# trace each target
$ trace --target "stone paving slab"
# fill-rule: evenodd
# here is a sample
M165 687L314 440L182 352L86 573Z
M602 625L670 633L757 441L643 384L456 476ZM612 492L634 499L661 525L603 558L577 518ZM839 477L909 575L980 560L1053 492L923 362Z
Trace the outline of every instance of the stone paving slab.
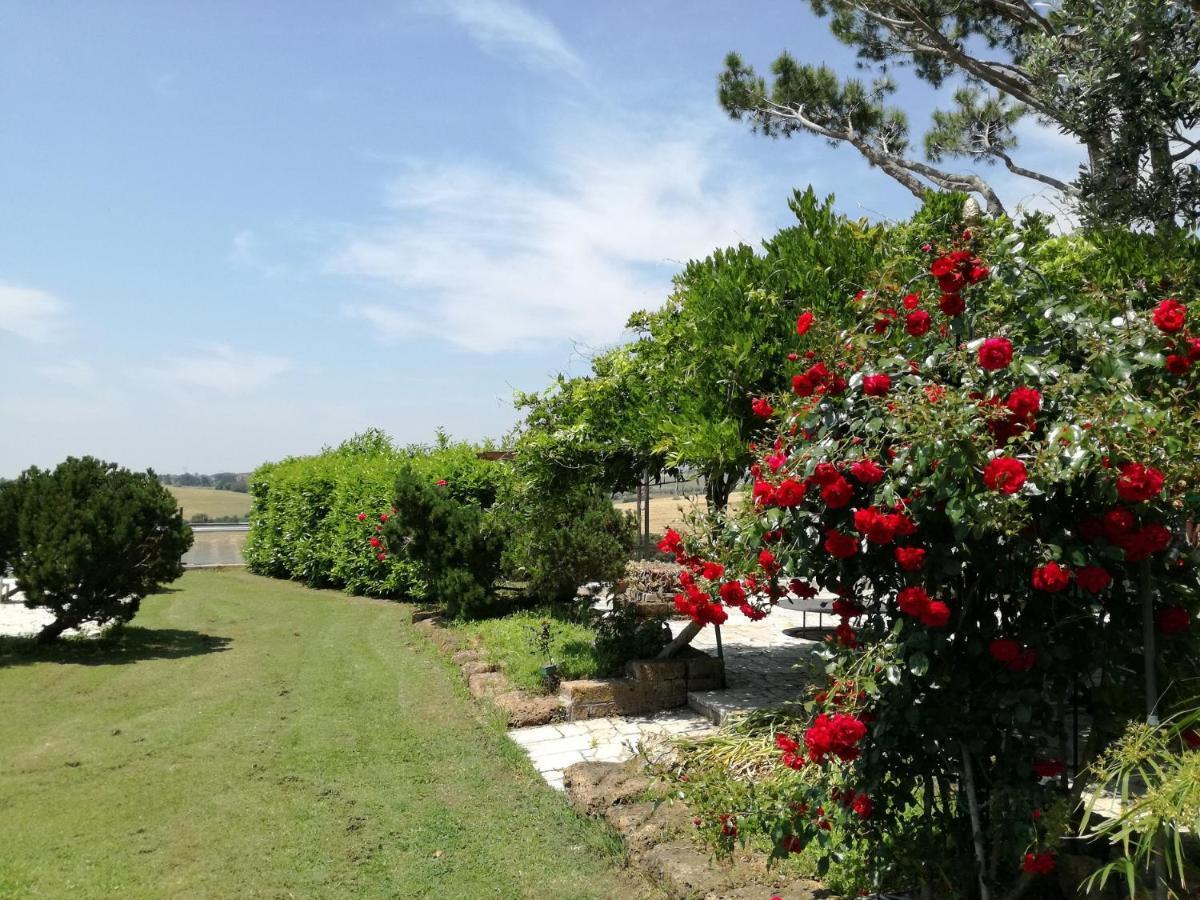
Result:
M667 711L645 716L604 718L513 729L508 732L509 737L525 750L537 770L551 787L561 791L563 787L563 770L576 762L622 762L633 757L642 743L665 737L696 736L712 731L711 723L691 710L684 709Z

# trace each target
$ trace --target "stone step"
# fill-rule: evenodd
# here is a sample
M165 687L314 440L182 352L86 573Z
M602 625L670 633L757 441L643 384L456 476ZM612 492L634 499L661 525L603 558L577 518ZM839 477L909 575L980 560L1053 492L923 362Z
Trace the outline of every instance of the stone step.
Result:
M801 705L800 691L794 691L785 696L766 693L760 688L745 687L720 690L689 692L687 696L688 707L717 726L722 725L730 715L766 708L782 708Z

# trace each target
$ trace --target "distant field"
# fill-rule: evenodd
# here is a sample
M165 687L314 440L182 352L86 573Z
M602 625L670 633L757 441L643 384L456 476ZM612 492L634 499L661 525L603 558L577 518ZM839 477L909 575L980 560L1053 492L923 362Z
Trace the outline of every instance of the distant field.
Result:
M668 527L679 528L684 524L685 515L690 512L703 510L705 503L704 495L680 495L678 496L652 497L650 503L650 533L655 534L663 534ZM620 502L614 504L617 509L634 513L637 505L633 502ZM740 501L741 495L734 493L730 499L731 507Z
M199 487L167 486L182 507L185 521L194 515L203 513L211 517L236 516L243 519L248 515L251 500L249 494Z

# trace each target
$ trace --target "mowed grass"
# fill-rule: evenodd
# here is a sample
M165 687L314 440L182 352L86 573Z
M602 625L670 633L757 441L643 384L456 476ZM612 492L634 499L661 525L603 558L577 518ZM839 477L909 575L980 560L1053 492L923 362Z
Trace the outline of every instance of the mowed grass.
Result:
M133 624L119 640L45 650L9 640L0 649L0 897L640 897L642 890L621 871L613 842L600 827L579 818L539 778L499 725L469 699L453 671L411 626L407 607L305 588L233 571L187 573L173 592L147 599Z
M245 521L250 509L251 499L249 493L244 493L200 487L167 486L183 510L183 514L185 521L195 514L203 514L213 517L236 516Z

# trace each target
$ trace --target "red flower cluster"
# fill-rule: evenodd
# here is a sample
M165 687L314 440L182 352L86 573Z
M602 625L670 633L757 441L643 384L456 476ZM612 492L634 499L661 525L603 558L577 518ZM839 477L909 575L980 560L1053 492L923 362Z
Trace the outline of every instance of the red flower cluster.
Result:
M1055 856L1051 853L1027 853L1024 858L1022 865L1022 871L1029 874L1040 875L1048 874L1054 871L1056 865Z
M1137 463L1128 463L1122 467L1116 485L1117 493L1121 500L1130 503L1149 501L1160 493L1164 484L1164 477L1162 472L1154 468Z
M1055 758L1035 761L1033 765L1033 771L1040 778L1057 778L1065 772L1065 764L1063 760Z
M814 314L810 311L806 311L799 316L796 323L796 333L801 336L805 335L811 328L814 323Z
M922 569L924 565L926 553L924 549L912 547L895 547L894 554L897 562L904 571L918 571Z
M948 316L958 316L966 307L960 292L966 287L980 282L988 278L990 271L982 261L967 251L963 250L946 254L934 260L930 268L931 274L938 280L942 295L939 305Z
M923 336L931 329L931 320L929 313L923 310L916 310L907 314L906 319L906 332L912 336L917 337Z
M774 413L774 409L766 398L759 397L752 400L751 408L754 415L759 418L765 419L769 418Z
M947 604L941 601L931 599L926 591L920 586L911 586L901 590L897 596L897 601L900 611L906 615L916 618L926 627L935 628L943 627L948 623L950 616L950 610Z
M1074 573L1077 585L1088 593L1097 594L1107 588L1112 581L1112 576L1105 568L1095 565L1089 565L1074 569Z
M858 758L860 751L857 745L867 734L866 725L855 716L839 712L831 716L825 713L819 714L804 735L804 743L807 749L809 758L814 763L821 764L830 756L834 756L843 761L848 762Z
M884 471L875 461L868 459L863 459L853 463L850 467L850 471L854 478L864 485L876 484L884 478Z
M872 506L855 511L853 518L855 530L865 535L869 542L882 545L891 544L898 530L902 516L892 513L883 513L876 507Z

